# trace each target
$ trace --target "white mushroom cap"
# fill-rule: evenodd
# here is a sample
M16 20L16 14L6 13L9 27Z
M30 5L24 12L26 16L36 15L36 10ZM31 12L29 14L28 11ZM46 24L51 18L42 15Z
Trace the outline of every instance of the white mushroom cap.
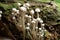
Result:
M12 8L12 11L16 12L17 9L16 8Z
M38 21L41 23L43 23L43 20L41 18L37 18L37 22Z
M53 36L51 34L48 35Z
M31 10L30 13L33 14L34 14L34 10Z
M19 6L23 5L21 3L17 3L18 7Z
M44 27L45 25L46 24L42 24L40 25Z
M31 18L30 14L28 17Z
M20 10L26 12L27 11L26 7L22 6L24 7L20 7Z
M27 23L28 27L30 24L31 23Z
M40 12L40 9L38 8L35 9L36 12Z
M43 23L43 20L40 20L40 23Z
M32 22L33 23L35 23L34 19Z
M11 14L14 15L14 13Z
M19 10L16 10L17 14L19 14Z
M28 3L23 4L24 7L29 7L31 5Z
M22 5L27 8L28 9L29 9L28 5L27 7L26 4Z
M41 36L42 38L44 34L41 34Z
M25 17L29 17L26 13Z
M46 32L48 30L45 29L44 31Z
M25 5L29 7L31 5L29 3L25 3L27 4Z
M1 13L0 16L1 17L2 17Z
M38 27L35 28L38 29Z
M31 28L27 27L25 28L29 30Z
M0 15L2 12L3 11L0 11Z
M41 18L37 18L37 21L43 20Z
M39 28L39 30L42 30L42 28Z
M14 15L12 19L14 19L12 20L16 19Z

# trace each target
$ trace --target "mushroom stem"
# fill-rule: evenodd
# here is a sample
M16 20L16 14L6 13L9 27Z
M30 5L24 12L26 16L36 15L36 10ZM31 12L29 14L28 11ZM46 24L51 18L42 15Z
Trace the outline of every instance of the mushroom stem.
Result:
M23 30L23 40L25 40L25 21L24 16L25 18L25 13L23 11L22 13L21 16L22 14L21 18Z
M35 27L35 23L33 23L32 27L33 25L33 31L32 29L33 35L33 39L35 40L36 38L36 34Z
M39 18L39 13L37 11L37 18Z
M33 20L34 16L32 13L32 18Z

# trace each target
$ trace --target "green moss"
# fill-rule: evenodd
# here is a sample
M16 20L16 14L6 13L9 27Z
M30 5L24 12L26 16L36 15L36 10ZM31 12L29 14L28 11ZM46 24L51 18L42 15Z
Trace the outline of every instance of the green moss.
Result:
M18 7L16 3L8 4L6 4L0 3L0 10L3 10L5 11L2 13L7 14L11 13L11 9L13 8L17 8ZM4 9L2 9L2 8L3 8Z
M16 8L17 8L17 4L16 3L10 4L6 4L0 3L0 7L4 8L4 10L12 9L13 7Z

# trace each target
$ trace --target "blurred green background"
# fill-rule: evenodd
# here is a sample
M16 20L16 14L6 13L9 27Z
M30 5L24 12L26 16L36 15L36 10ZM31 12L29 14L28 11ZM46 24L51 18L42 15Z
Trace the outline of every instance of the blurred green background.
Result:
M60 10L60 0L55 0L56 3L58 7L59 12Z
M57 6L58 14L60 17L60 0L54 0L54 2L55 2ZM37 1L48 2L51 0L34 0Z
M59 12L60 10L60 0L54 0L54 1L58 7ZM47 2L51 0L49 0L39 0L37 1Z

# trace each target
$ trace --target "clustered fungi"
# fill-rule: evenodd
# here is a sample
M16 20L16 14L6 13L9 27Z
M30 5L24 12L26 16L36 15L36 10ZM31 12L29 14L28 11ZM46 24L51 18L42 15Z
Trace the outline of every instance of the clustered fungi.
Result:
M34 10L33 8L30 8L32 6L29 3L24 3L23 6L21 6L22 5L21 3L17 3L18 6L18 9L15 8L12 8L12 15L14 16L12 18L16 22L16 20L19 20L19 23L17 22L17 24L22 25L22 28L23 28L23 35L25 36L23 37L24 40L24 37L26 37L26 35L29 35L30 37L32 37L31 39L33 39L33 40L37 38L37 39L43 38L42 40L44 39L43 37L44 37L44 34L47 31L44 27L45 25L44 21L42 20L42 18L41 19L39 15L40 15L41 9L39 7L36 7ZM37 17L36 18L34 18L34 14L37 14ZM38 27L38 23L40 23L39 25L41 25L40 27ZM18 18L16 18L17 15L19 17L19 19ZM21 27L20 26L18 28ZM33 36L30 36L33 35ZM26 31L28 31L26 32ZM30 34L30 33L32 33ZM38 36L39 36L39 37ZM34 39L33 38L34 38Z
M43 38L45 36L45 34L48 31L45 29L45 26L46 24L44 22L43 18L41 17L41 15L40 15L42 11L45 11L46 7L48 8L51 7L51 9L53 8L56 9L54 8L55 7L55 5L53 5L52 8L51 5L47 5L47 4L45 5L46 7L44 8L44 6L43 6L43 10L40 8L40 6L39 7L35 7L33 6L32 8L30 3L24 3L23 5L22 3L17 3L18 6L18 9L15 8L12 8L12 13L11 14L12 17L11 18L12 20L10 20L13 21L17 28L20 31L21 27L23 32L23 38L25 40L25 38L28 35L31 38L31 40L37 40L38 39L38 40L44 40L44 38ZM0 11L0 18L2 15L1 15L2 11ZM52 36L51 34L48 35ZM50 9L49 12L50 12ZM38 24L40 24L38 25ZM41 25L39 26L39 25ZM42 6L42 5L41 5ZM48 11L48 10L47 10ZM52 10L51 10L52 11ZM43 13L44 14L44 13ZM35 17L36 16L36 17ZM46 17L46 16L45 16Z

